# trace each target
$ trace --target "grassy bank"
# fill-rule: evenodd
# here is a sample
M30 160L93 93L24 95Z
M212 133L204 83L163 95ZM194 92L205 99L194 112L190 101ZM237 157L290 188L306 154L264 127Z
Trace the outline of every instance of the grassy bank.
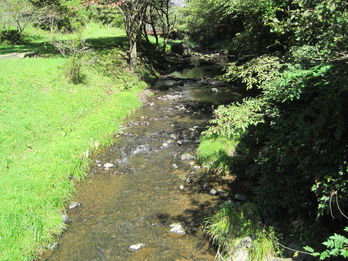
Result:
M76 85L70 83L65 79L62 67L66 60L55 53L53 57L49 51L46 58L0 60L0 190L0 260L31 260L43 247L51 242L53 235L60 233L64 227L61 215L64 205L74 190L73 180L82 178L85 174L88 166L88 159L92 152L100 146L110 143L122 120L134 109L141 105L137 95L146 85L135 76L120 69L121 79L128 79L127 82L117 80L104 74L91 65L85 72L87 76L84 84ZM115 45L115 41L124 38L120 33L116 38L114 32L94 29L84 34L84 37L91 40L96 47L101 46L103 42ZM16 46L1 46L1 53L14 51L33 50L31 45L43 52L50 49L42 49L47 43L47 37L41 33L40 37L32 37L39 41ZM131 83L132 88L124 88Z

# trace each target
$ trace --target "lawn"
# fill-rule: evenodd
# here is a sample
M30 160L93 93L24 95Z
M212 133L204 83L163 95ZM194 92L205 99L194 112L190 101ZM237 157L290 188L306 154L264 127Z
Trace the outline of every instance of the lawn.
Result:
M45 54L44 58L8 59L0 60L0 212L0 260L31 260L60 233L65 226L61 216L66 202L74 191L74 181L84 177L88 168L89 157L99 147L110 143L122 120L133 110L141 105L137 94L147 86L134 75L125 71L119 71L123 78L132 82L132 88L127 88L128 82L118 81L91 66L86 70L87 77L84 83L76 85L69 83L64 76L63 64L67 61L49 46L49 34L29 31L26 44L15 46L0 46L0 53L37 50L39 54ZM110 48L123 45L125 38L121 31L116 29L109 31L93 25L81 35L90 41L97 51L106 45ZM69 35L58 35L59 40L75 36Z

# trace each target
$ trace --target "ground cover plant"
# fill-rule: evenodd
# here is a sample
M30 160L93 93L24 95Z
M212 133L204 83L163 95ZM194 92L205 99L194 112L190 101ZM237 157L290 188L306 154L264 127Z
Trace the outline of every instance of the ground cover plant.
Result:
M82 84L73 84L64 76L64 66L68 58L62 57L50 44L51 36L47 33L40 31L32 28L25 33L29 43L14 46L2 45L0 51L4 53L14 51L33 50L32 47L40 53L46 53L45 57L25 59L0 59L0 185L1 190L0 201L0 260L31 260L46 246L53 241L53 236L59 234L65 226L61 217L66 201L74 190L74 181L85 177L89 158L99 146L109 144L123 119L133 110L141 105L137 94L147 85L134 74L130 73L125 62L121 57L123 49L117 47L123 44L124 35L121 30L110 30L91 24L88 30L82 31L82 38L87 39L94 50L86 59L94 61L86 69L84 65L81 69L86 76ZM105 61L108 59L119 60L118 67L115 66L113 75L107 74L102 64L96 61ZM77 36L57 34L56 38L61 40L73 38Z

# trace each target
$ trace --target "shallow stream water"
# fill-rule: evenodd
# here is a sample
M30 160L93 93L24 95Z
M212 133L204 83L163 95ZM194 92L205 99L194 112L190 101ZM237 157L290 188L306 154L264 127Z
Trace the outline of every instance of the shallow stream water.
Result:
M72 201L81 202L81 206L67 212L72 221L68 228L62 235L55 250L46 252L40 260L61 261L93 261L116 260L153 261L214 260L215 252L201 232L202 221L219 203L220 198L209 194L209 187L193 192L190 188L195 176L203 175L204 171L194 160L182 160L181 156L186 153L194 155L199 141L199 135L206 127L213 108L219 104L240 99L241 95L236 89L220 85L215 87L219 92L212 93L212 82L197 79L212 74L213 70L209 67L205 68L195 68L176 73L169 77L158 80L154 86L153 95L147 98L144 107L131 115L121 133L115 137L115 142L94 158L89 177L83 182L77 185L77 191ZM186 231L186 235L179 235L169 232L172 223L180 223ZM143 248L134 252L129 250L130 246L138 243L146 244ZM112 168L104 168L106 163L114 164Z

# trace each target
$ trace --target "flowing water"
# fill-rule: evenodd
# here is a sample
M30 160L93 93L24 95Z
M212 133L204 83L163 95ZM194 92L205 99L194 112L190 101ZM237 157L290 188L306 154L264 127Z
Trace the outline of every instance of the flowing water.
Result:
M160 261L199 260L214 260L214 251L202 234L201 229L202 220L214 209L221 198L209 194L209 189L206 184L198 191L191 190L194 177L203 175L204 169L199 167L193 160L182 160L181 156L186 153L194 155L198 144L199 134L206 128L213 106L241 98L237 90L230 87L217 86L213 95L211 81L190 78L206 76L214 71L209 67L176 72L173 76L158 80L154 87L153 96L148 97L144 107L136 112L128 119L129 123L124 126L122 133L115 137L115 143L95 157L87 180L77 185L77 192L72 201L80 202L82 206L67 211L72 222L60 238L56 249L45 253L41 259L53 261L108 260ZM169 232L172 223L180 223L186 231L186 235L179 235ZM146 244L143 248L134 252L129 251L130 246L138 243ZM109 168L104 168L106 163L114 164Z

